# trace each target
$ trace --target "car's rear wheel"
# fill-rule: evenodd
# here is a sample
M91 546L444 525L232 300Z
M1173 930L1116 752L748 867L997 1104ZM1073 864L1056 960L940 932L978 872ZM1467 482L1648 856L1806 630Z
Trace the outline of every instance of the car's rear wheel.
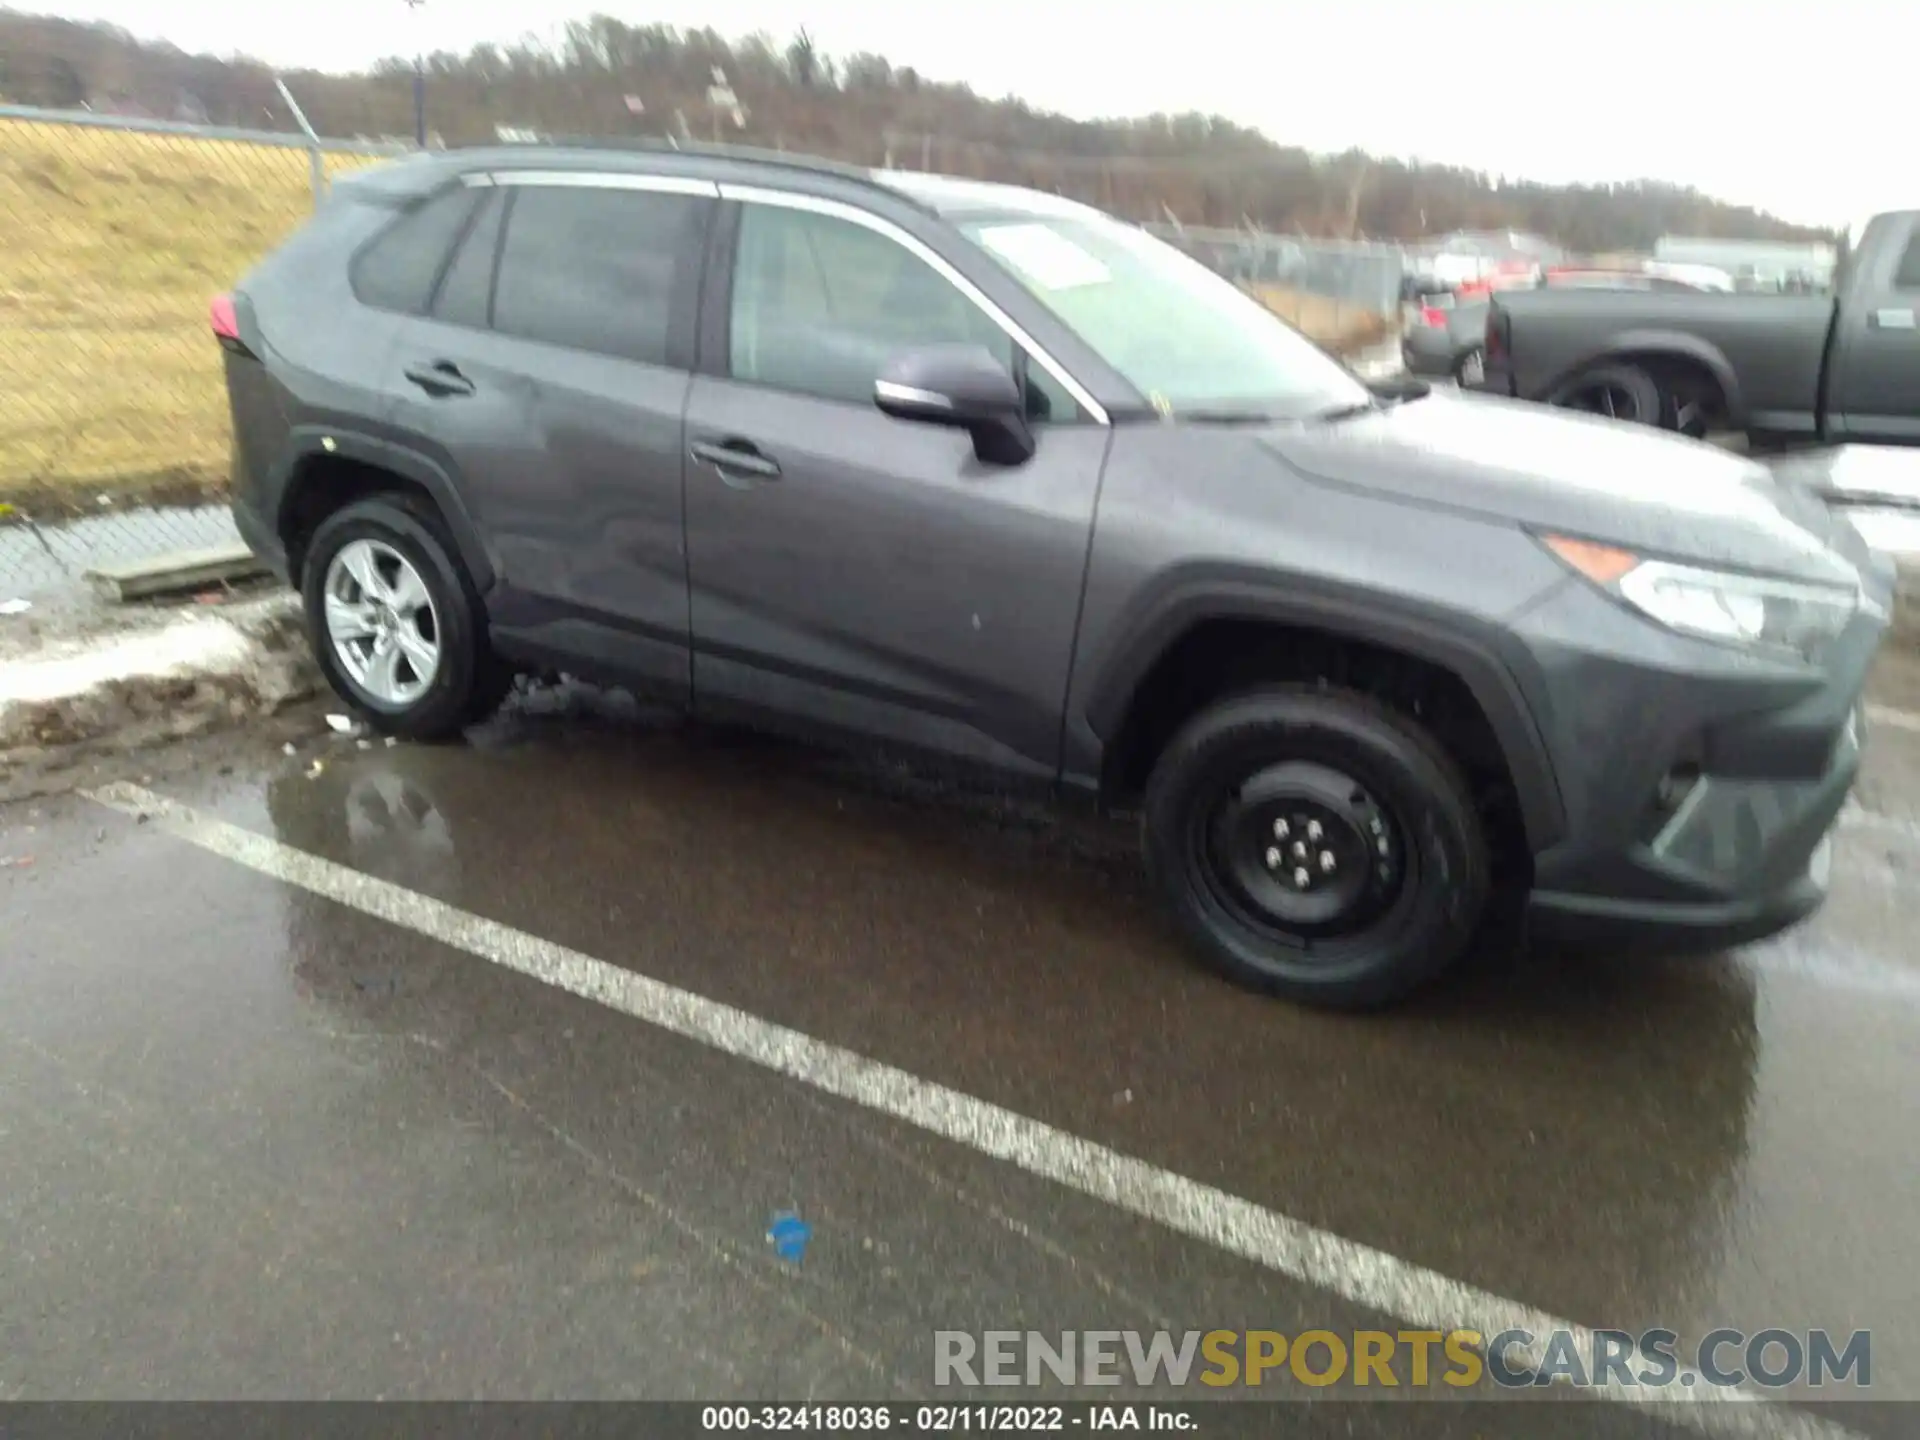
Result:
M1483 347L1475 346L1464 353L1455 364L1453 378L1457 384L1464 388L1477 387L1485 381L1485 352Z
M381 733L423 740L451 736L498 705L511 683L511 675L494 657L486 642L483 610L469 578L430 508L399 496L377 496L348 505L322 521L308 546L302 585L308 628L316 659L333 690Z
M1584 372L1557 391L1550 402L1556 405L1630 423L1660 426L1666 420L1667 403L1660 386L1649 373L1637 366L1621 364L1599 366Z
M1176 921L1211 964L1242 985L1310 1004L1343 1008L1371 1007L1399 999L1449 965L1473 937L1490 888L1488 845L1467 780L1440 744L1420 726L1362 695L1318 688L1282 687L1251 692L1214 704L1189 721L1166 747L1149 780L1144 807L1144 845L1149 874Z

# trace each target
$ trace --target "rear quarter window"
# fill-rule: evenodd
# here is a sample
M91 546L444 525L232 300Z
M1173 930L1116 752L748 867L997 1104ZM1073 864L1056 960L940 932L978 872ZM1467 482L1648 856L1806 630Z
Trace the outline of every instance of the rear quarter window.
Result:
M377 308L411 314L423 314L450 253L462 235L484 191L460 185L437 194L399 217L358 254L349 271L354 294L361 302Z

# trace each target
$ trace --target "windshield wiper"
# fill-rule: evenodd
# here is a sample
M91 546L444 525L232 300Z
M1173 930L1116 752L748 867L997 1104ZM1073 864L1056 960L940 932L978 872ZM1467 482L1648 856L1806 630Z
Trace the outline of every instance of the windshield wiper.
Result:
M1389 399L1374 396L1364 401L1336 403L1322 409L1303 412L1297 409L1250 406L1222 406L1179 409L1173 413L1176 420L1193 423L1236 425L1337 422L1376 412L1396 402L1400 397ZM1407 398L1417 398L1428 391L1422 389Z
M1315 422L1326 423L1333 423L1373 413L1387 407L1379 400L1373 400L1337 405L1314 413L1310 418Z
M1263 424L1274 423L1282 419L1281 415L1271 410L1252 408L1221 407L1217 408L1182 409L1175 412L1175 418L1188 422L1214 424Z

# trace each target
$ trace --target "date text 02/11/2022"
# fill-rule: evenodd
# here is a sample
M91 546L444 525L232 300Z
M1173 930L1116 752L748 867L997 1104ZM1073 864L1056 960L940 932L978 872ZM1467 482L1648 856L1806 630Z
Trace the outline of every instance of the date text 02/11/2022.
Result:
M875 1404L871 1405L718 1405L701 1407L701 1432L802 1432L850 1435L896 1431L909 1434L982 1433L1030 1433L1123 1430L1182 1432L1198 1428L1186 1408L1144 1404L1034 1405L929 1405Z

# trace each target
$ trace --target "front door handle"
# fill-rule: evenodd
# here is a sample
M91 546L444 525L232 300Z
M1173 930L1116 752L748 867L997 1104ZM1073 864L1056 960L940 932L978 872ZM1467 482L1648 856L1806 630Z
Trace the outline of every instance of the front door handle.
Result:
M435 397L472 395L475 391L474 383L465 377L451 361L439 360L430 363L411 366L404 371L405 378Z
M720 472L722 479L731 481L735 477L751 477L758 480L777 480L781 474L780 466L749 441L737 438L718 441L696 441L689 449L695 461L709 465Z
M1913 309L1884 308L1874 311L1869 318L1873 328L1888 329L1913 330L1917 328L1916 313Z

